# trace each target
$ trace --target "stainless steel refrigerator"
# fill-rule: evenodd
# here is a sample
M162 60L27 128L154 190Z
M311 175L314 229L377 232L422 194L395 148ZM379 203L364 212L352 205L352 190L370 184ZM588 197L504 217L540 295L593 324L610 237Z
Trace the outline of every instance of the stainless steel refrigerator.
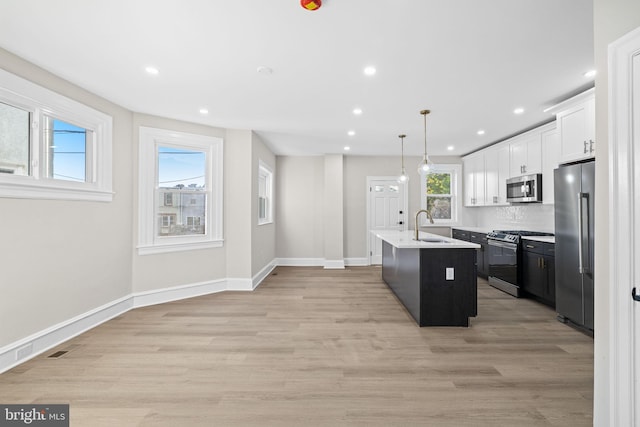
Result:
M556 309L559 320L570 322L593 331L594 323L594 228L595 161L560 166L554 173L555 209L555 261Z

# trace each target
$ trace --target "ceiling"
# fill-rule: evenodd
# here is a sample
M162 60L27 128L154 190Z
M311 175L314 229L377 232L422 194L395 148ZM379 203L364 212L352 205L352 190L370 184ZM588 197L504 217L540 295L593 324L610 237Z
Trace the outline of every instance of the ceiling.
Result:
M0 19L0 46L94 93L134 111L226 128L254 129L277 155L308 155L345 152L343 147L350 146L349 155L399 155L399 133L407 134L404 154L421 155L424 143L422 108L433 111L426 117L429 155L463 155L553 118L542 110L593 85L594 78L583 74L594 68L592 0L324 0L320 10L306 11L297 0L2 0ZM372 76L363 75L365 66L374 66L378 72ZM154 66L160 73L150 76L144 68ZM259 67L268 67L272 73L257 72ZM516 107L524 108L524 114L513 114ZM354 108L362 108L362 115L353 115ZM206 116L198 111L207 108Z

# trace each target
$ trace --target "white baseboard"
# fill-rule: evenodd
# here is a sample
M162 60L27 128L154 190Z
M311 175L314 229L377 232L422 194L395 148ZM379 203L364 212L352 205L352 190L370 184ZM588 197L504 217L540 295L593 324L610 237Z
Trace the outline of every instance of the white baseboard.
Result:
M184 285L168 288L153 290L145 292L135 293L132 295L133 299L133 308L136 308L165 303L179 300L223 291L227 290L227 280L223 279Z
M0 374L41 354L62 343L126 312L133 308L133 300L132 296L127 296L55 325L8 345L0 349Z
M362 258L345 258L344 262L346 266L369 266L369 260L366 256Z
M274 259L274 260L269 263L259 272L252 278L252 287L253 289L257 288L264 279L269 276L270 273L276 268L277 264L277 260Z
M143 292L133 293L85 313L36 333L25 338L0 348L0 374L74 337L132 309L225 291L253 291L278 265L303 266L323 266L327 268L344 268L344 261L328 261L321 259L281 258L274 260L267 265L251 279L245 279L227 278ZM361 259L354 259L347 261L353 265L360 265Z
M324 266L324 258L277 258L275 263L279 266L299 266L303 267L308 266Z
M324 268L327 269L344 269L345 267L345 262L342 258L341 260L324 260Z

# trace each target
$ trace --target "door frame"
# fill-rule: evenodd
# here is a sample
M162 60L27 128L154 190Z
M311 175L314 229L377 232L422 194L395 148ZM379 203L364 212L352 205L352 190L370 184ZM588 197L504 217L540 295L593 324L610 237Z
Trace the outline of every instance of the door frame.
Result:
M631 426L640 424L640 414L635 411L634 404L640 396L635 396L634 381L636 374L634 341L636 333L634 323L634 302L631 297L634 275L634 235L639 231L634 228L634 210L633 201L635 196L634 183L634 152L632 106L633 101L632 90L639 90L632 85L633 57L640 55L640 27L609 45L608 59L609 77L608 131L609 147L609 273L609 346L608 350L609 392L608 402L609 426Z
M365 189L366 195L366 235L367 265L372 265L371 261L372 257L371 250L371 239L370 235L371 225L371 202L372 192L370 189L373 181L381 180L390 181L397 181L398 176L366 176L366 185ZM403 183L399 183L403 188L403 210L408 216L408 182ZM408 218L405 217L404 225L405 230L408 225Z

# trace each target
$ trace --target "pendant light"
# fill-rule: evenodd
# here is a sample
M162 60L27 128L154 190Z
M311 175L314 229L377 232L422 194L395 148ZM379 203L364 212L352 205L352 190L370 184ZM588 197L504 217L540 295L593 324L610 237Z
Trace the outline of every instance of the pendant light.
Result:
M427 154L427 147L426 124L426 117L430 112L430 110L421 110L420 113L424 118L424 154L423 159L418 165L418 174L422 174L428 172L430 169L430 163L429 158Z
M399 177L398 178L398 182L403 183L408 181L409 177L406 173L404 165L404 149L403 151L404 143L404 139L407 135L402 134L398 136L401 140L401 173Z

